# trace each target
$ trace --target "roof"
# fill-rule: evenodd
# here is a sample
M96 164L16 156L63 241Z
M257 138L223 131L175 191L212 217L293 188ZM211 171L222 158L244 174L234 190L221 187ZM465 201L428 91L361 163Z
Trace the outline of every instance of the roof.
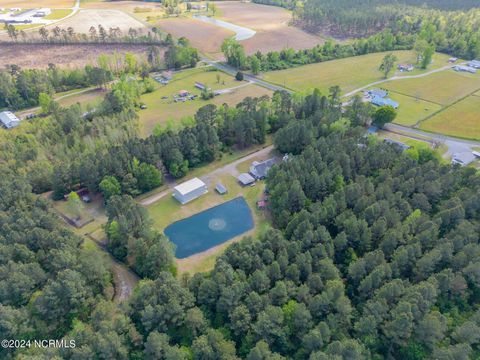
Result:
M385 138L384 141L385 142L389 144L395 145L399 147L403 150L407 150L410 149L410 146L402 142L388 138Z
M187 181L175 187L174 190L181 194L181 195L185 195L193 191L206 186L206 184L198 178L194 178L192 179Z
M383 98L387 96L388 95L388 91L380 89L373 89L368 91L369 94L375 97Z
M20 121L17 116L15 116L12 112L8 111L3 111L5 112L0 112L0 121L5 127L9 128L14 127L18 125Z
M371 126L367 129L367 133L370 134L374 134L378 132L378 128L375 126Z
M477 71L477 69L473 67L469 66L456 65L455 67L454 65L454 70L459 71L464 71L474 73L478 72Z
M475 160L475 156L473 153L469 152L461 152L463 153L458 153L454 154L452 158L452 162L455 163L462 165L467 165L474 161Z
M373 105L382 106L391 106L396 109L397 108L399 107L399 104L391 99L387 98L375 97L371 100L371 102Z
M275 159L271 158L261 162L254 161L251 166L250 168L250 172L254 177L258 178L262 178L266 177L268 171L275 163Z
M217 183L215 188L217 192L221 194L225 194L227 191L226 187L222 184L221 183Z
M472 66L476 68L480 68L480 60L473 60L467 63L469 64L467 65Z
M238 179L239 182L245 185L247 185L252 183L256 180L249 174L247 173L243 173L239 175L237 179Z

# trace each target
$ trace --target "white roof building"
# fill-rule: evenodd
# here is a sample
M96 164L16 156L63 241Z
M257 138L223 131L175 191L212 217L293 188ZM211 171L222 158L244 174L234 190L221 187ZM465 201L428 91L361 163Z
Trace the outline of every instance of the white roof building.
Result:
M17 116L15 116L12 112L8 111L3 111L5 112L0 112L0 122L6 129L10 129L19 125L20 121Z
M464 152L462 153L458 153L454 154L452 158L452 162L453 164L457 164L461 166L466 166L473 162L474 161L476 157L473 153L468 152Z
M207 186L204 182L197 178L192 179L187 181L179 185L174 188L173 195L181 204L185 204L191 201L208 192Z

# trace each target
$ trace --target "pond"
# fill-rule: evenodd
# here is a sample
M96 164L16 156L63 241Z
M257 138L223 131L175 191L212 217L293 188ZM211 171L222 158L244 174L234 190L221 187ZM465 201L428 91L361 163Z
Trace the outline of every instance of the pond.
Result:
M254 30L240 26L224 21L216 19L215 18L203 15L195 15L194 18L198 20L206 22L232 31L236 33L235 38L238 41L245 40L252 37L257 33Z
M164 231L165 235L176 245L176 258L182 259L204 251L221 244L252 229L254 226L251 210L243 197L239 197L222 204L211 208L187 218L171 224Z

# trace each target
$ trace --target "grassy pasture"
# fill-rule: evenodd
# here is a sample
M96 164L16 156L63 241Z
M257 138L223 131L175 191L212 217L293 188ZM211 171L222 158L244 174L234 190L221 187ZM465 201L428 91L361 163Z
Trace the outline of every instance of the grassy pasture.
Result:
M439 113L433 117L425 121L420 124L420 129L437 133L464 138L479 140L480 138L480 96L469 96Z
M389 52L383 52L318 63L285 70L268 72L263 75L264 80L286 87L296 91L309 91L315 88L319 88L323 93L327 93L331 86L339 85L345 93L383 79L383 75L378 69L383 57ZM448 65L448 56L438 53L434 55L433 62L427 71L418 69L410 73L398 73L394 75L403 76L414 75ZM413 63L415 60L415 54L411 51L394 51L399 63Z
M165 125L172 125L179 124L179 120L185 117L193 116L197 110L201 107L211 103L218 105L226 103L232 106L236 104L248 96L261 96L267 94L271 94L271 92L261 87L243 82L239 82L229 75L218 71L209 71L205 68L196 68L198 69L186 70L175 74L173 79L169 84L165 86L158 84L157 89L153 92L148 94L142 95L140 101L144 103L148 108L139 112L140 120L140 131L142 136L148 136L152 131L156 124ZM177 94L181 90L186 90L193 94L201 95L201 91L194 86L195 82L200 82L215 90L234 88L238 86L243 86L228 93L217 96L213 99L206 101L199 98L182 102L175 103L172 96ZM220 82L217 82L217 74L220 78ZM168 95L168 99L161 98Z
M397 112L397 116L394 122L401 125L408 126L413 126L422 120L438 111L442 108L440 105L420 99L404 95L398 93L390 92L389 97L400 104L400 106Z
M1 8L10 8L14 7L25 8L45 8L43 7L52 8L70 8L74 6L75 0L2 0L0 3Z
M432 74L428 76L420 78L400 80L389 82L382 84L382 87L395 92L411 96L417 98L437 103L441 105L448 105L480 89L480 75L458 73L453 71L444 71Z

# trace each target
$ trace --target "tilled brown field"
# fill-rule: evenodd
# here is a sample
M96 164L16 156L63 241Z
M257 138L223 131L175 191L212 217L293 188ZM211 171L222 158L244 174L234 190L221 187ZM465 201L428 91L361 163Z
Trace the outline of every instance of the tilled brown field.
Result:
M157 23L160 28L178 38L183 36L189 39L192 45L197 48L202 52L212 54L219 53L222 42L226 38L234 35L234 33L223 28L190 18L170 18L159 20Z
M25 68L45 68L50 63L63 67L74 67L83 66L87 64L96 64L99 55L104 54L122 53L129 52L139 55L146 53L147 46L141 45L109 45L105 44L99 45L85 45L81 44L75 45L27 45L25 44L11 45L0 44L0 69L9 64L16 64Z
M217 6L222 12L222 20L229 22L255 30L258 33L253 37L242 42L248 54L252 54L258 50L265 52L276 50L281 50L287 47L298 49L310 48L318 44L324 42L322 38L308 33L296 27L288 25L291 19L291 13L282 8L251 3L233 2L218 2Z

